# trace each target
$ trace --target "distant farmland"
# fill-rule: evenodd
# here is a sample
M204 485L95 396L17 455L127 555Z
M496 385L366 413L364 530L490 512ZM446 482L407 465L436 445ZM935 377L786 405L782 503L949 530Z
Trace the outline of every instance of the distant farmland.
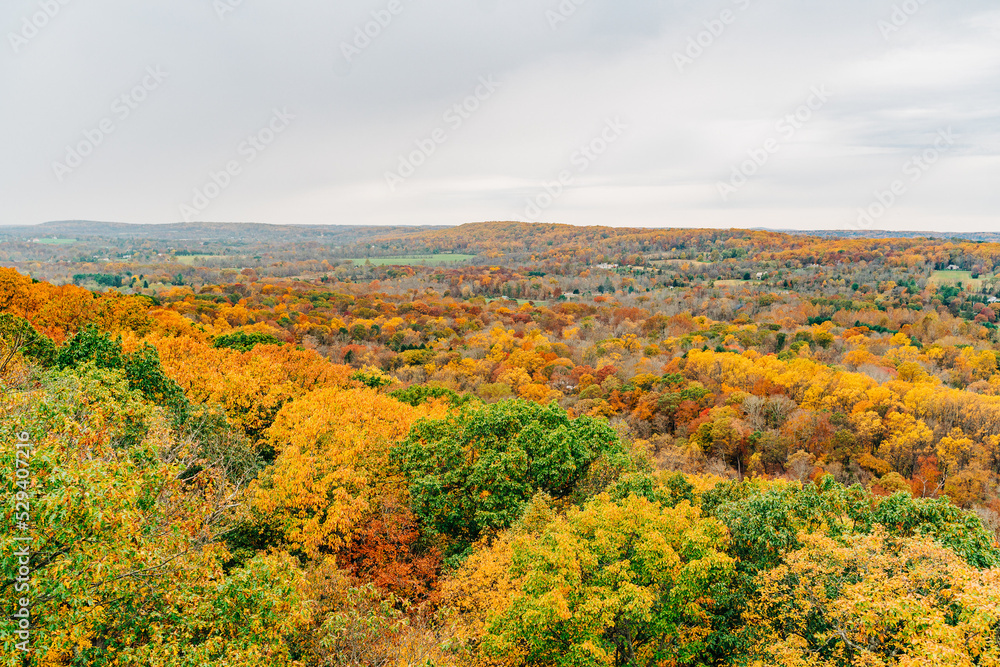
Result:
M933 272L928 281L930 284L939 285L946 284L955 285L960 283L965 287L977 291L982 288L983 280L982 278L973 279L971 271L945 270L939 270Z
M451 254L441 254L414 255L390 257L364 258L350 258L345 260L362 265L369 261L372 265L380 266L393 265L435 265L454 262L462 262L474 259L477 255Z
M174 257L175 261L183 265L192 266L201 261L207 259L216 259L226 257L222 255L200 254L196 254L192 255L177 255ZM233 257L228 257L229 259L233 259Z
M711 266L713 262L707 262L690 259L665 259L663 260L652 260L650 263L656 266L667 266L675 268L681 268L686 264L696 268Z
M78 239L74 239L48 238L40 238L33 241L40 244L51 245L70 245L76 243Z

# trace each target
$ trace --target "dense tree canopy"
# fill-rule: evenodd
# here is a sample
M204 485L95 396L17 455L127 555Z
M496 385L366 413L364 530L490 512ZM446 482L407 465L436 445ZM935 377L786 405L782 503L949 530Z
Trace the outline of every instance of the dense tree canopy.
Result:
M0 293L0 465L11 473L0 538L3 600L30 595L30 652L3 651L5 665L297 665L301 667L586 665L643 666L993 665L997 663L1000 508L1000 244L995 236L976 239L786 235L736 230L641 230L490 223L439 230L331 230L329 238L290 228L282 239L264 229L234 245L209 228L204 240L87 236L59 246L2 235ZM30 537L30 587L21 591L19 546ZM0 618L0 634L10 638L19 621L12 610Z

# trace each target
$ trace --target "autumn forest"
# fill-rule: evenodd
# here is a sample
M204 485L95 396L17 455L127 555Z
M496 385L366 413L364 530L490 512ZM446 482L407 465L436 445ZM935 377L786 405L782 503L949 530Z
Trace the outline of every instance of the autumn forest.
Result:
M744 230L634 229L495 222L451 227L288 227L257 225L107 225L80 222L0 229L0 456L4 478L2 556L4 666L98 665L363 667L554 666L1000 666L1000 239L995 235L786 234Z

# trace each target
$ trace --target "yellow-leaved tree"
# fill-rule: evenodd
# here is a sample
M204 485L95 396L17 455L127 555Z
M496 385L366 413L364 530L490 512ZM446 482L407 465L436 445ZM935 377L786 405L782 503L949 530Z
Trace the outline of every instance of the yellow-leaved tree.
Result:
M752 652L756 666L783 665L790 667L830 667L844 665L926 667L967 667L1000 664L1000 648L995 639L1000 628L1000 569L978 570L947 549L925 538L893 538L880 529L871 535L854 535L839 541L817 533L798 536L804 547L787 555L781 565L759 575L759 598L747 618L747 627L760 630Z
M668 664L698 664L706 658L713 612L733 573L734 560L723 552L729 535L718 520L704 517L685 500L673 508L633 495L617 501L604 493L563 516L557 516L526 538L514 541L508 577L516 583L508 605L490 618L479 648L490 664L571 666L575 665L651 667ZM499 589L487 571L482 579L488 589Z
M375 497L393 491L386 488L389 450L396 442L405 438L413 422L421 416L442 417L446 410L440 402L414 408L369 388L324 388L312 392L284 406L267 432L267 441L276 453L275 461L254 485L252 505L258 515L277 528L291 548L313 557L337 551L347 545L357 524Z

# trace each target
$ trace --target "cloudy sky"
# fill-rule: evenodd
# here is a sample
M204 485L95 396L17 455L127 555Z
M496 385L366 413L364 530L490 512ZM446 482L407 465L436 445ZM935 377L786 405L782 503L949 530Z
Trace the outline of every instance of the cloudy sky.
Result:
M350 224L456 224L487 220L519 220L627 226L683 226L967 231L1000 230L1000 9L993 0L343 0L6 0L0 19L0 134L0 225L71 219L155 222L188 220Z

